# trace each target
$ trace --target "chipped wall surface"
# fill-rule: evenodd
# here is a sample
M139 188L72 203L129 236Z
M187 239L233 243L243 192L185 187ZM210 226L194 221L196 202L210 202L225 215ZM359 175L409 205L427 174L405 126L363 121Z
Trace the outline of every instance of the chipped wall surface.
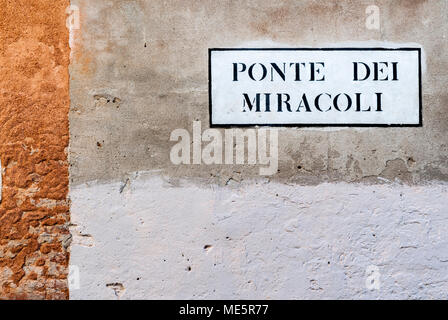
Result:
M0 0L0 122L0 153L2 168L2 201L0 207L0 298L71 299L240 298L284 299L301 298L387 299L397 298L447 298L448 286L448 172L447 25L448 0L311 1L273 1L261 0L231 1L69 0L46 1ZM422 49L423 127L406 128L278 128L278 170L272 176L259 176L259 165L176 165L170 160L171 134L175 129L193 130L193 121L200 121L203 130L209 129L208 80L208 48L226 47L418 47ZM374 3L380 10L380 30L366 28L366 8ZM67 7L75 13L68 31L66 27ZM71 272L69 293L67 278L69 263Z
M146 298L446 298L448 290L447 270L448 248L447 229L448 209L447 70L447 1L374 1L380 10L381 30L370 30L365 27L367 1L183 1L96 1L72 0L80 11L80 28L73 31L70 95L71 173L72 228L71 262L79 271L79 287L70 291L73 299L94 298L121 299ZM279 128L279 172L260 178L257 165L174 165L170 160L170 133L179 127L192 132L193 121L201 121L202 130L209 128L207 48L220 47L338 47L353 46L413 47L423 48L423 128Z
M0 207L0 299L64 299L68 297L67 277L69 233L67 226L69 221L67 148L68 144L69 79L68 69L69 59L68 32L65 26L65 9L68 4L66 0L44 1L17 0L13 1L0 0L0 7L0 153L2 168L2 199Z

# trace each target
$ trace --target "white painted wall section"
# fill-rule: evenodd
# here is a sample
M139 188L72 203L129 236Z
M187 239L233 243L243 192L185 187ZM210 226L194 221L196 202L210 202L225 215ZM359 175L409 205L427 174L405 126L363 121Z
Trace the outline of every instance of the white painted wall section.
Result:
M104 184L89 183L73 187L71 191L73 234L70 264L79 267L80 287L69 292L72 299L139 299L164 299L169 298L192 299L236 299L353 298L380 299L433 298L446 299L448 288L448 185L436 183L424 186L336 184L323 184L316 186L294 186L263 181L223 187L216 186L202 187L186 181L169 181L151 174L137 174L125 183L119 182ZM377 267L379 277L366 273L371 266ZM365 284L372 279L379 285L379 290Z

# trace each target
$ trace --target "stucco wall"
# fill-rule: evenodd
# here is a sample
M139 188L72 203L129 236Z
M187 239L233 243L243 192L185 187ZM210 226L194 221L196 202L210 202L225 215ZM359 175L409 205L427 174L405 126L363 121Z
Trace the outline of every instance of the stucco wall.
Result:
M448 68L446 33L447 1L219 1L94 1L72 0L80 9L80 29L73 31L71 74L71 169L70 174L74 240L71 247L71 264L79 268L80 287L71 291L71 298L99 297L107 298L446 298L448 284L446 279L448 246L446 233L448 162L446 73ZM257 165L174 165L170 160L170 133L179 127L192 132L193 121L201 121L203 131L209 124L207 62L207 49L211 47L340 47L349 45L390 47L415 46L423 50L423 128L280 128L278 133L279 167L276 175L260 177ZM366 6L376 4L380 10L380 30L366 29ZM373 270L379 273L378 286L367 285Z
M365 185L341 183L327 183L316 186L287 185L274 182L243 183L230 187L209 186L205 188L184 180L180 185L174 185L155 174L134 175L131 183L123 188L121 182L75 186L71 191L73 223L77 225L71 250L71 263L78 265L80 272L79 290L71 290L71 298L131 299L339 299L445 299L447 294L448 251L447 226L448 186ZM375 280L379 290L373 289L365 281Z
M2 171L2 197L0 207L0 298L67 299L103 298L112 299L151 298L305 298L404 298L446 298L448 290L447 268L448 258L448 173L447 26L448 2L444 0L320 1L277 1L257 0L235 1L136 0L0 1L0 152ZM260 165L236 164L175 164L169 156L176 142L169 139L176 128L193 135L193 123L201 123L201 131L209 129L208 70L208 47L330 47L417 47L422 49L423 127L406 128L278 128L278 170L272 175L260 176ZM376 5L379 10L379 29L366 28L366 7Z
M80 7L82 27L74 32L74 58L71 68L71 90L72 106L71 119L71 180L75 184L93 180L108 181L125 178L129 172L144 170L159 169L171 177L203 178L215 183L225 181L239 171L243 179L257 175L259 170L251 167L219 166L214 168L198 166L174 166L168 158L173 143L166 143L171 132L176 128L192 129L192 120L200 120L205 128L209 122L207 49L211 47L265 47L384 46L417 46L423 49L423 128L389 128L326 130L286 129L279 132L279 171L272 180L302 184L314 184L326 181L338 181L379 183L378 176L393 180L397 177L408 183L421 183L434 180L446 181L448 177L446 132L447 128L446 103L447 42L443 40L447 30L446 18L447 1L379 1L381 30L370 30L365 27L367 1L225 1L217 5L215 1L71 1Z

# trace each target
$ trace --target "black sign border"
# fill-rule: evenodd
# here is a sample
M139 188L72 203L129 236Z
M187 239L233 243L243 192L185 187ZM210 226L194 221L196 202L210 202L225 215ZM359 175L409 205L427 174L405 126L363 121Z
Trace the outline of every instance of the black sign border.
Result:
M346 47L339 48L208 48L208 85L209 107L209 122L210 128L228 128L251 127L423 127L422 85L422 75L421 52L421 48L417 47L390 48L378 47L366 48ZM416 51L418 52L419 74L419 123L415 124L374 124L356 123L344 124L338 123L334 124L328 123L300 123L296 124L292 123L286 124L270 124L266 123L258 124L212 124L212 108L211 57L212 51Z

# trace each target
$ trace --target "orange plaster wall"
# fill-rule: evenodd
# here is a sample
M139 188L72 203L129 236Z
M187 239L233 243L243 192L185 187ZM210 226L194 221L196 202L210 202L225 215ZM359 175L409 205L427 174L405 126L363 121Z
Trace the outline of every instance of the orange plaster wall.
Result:
M68 299L67 275L69 256L67 249L69 242L68 160L69 126L68 122L69 102L69 76L68 71L69 59L68 30L65 25L66 16L65 9L69 4L69 0L0 0L0 154L3 171L3 191L0 209L0 299Z

